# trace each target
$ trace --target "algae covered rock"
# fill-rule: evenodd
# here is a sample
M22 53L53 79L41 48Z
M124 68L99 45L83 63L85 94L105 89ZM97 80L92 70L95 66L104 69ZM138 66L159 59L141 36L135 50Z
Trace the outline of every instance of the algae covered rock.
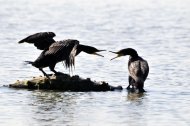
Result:
M54 90L71 91L112 91L117 89L118 90L122 90L122 87L120 86L117 87L111 86L107 83L105 82L99 82L93 81L89 78L85 79L81 78L77 75L73 76L71 76L67 74L60 73L57 75L50 75L50 80L45 77L41 76L37 77L34 77L30 80L21 80L23 81L18 80L14 83L9 85L10 88L16 88L33 89L41 89Z

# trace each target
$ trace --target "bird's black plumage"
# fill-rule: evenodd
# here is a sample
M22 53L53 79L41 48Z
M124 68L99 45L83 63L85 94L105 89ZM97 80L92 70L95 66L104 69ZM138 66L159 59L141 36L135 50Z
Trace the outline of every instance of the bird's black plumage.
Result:
M34 47L35 45L38 49L43 50L48 48L51 44L55 42L56 41L52 38L56 36L55 33L51 32L39 32L41 33L36 33L25 38L19 41L18 43L22 43L25 42L34 44Z
M52 71L56 74L57 73L54 69L56 64L59 62L64 61L66 68L69 68L74 66L75 64L75 56L79 54L82 50L83 51L90 54L95 54L101 56L95 52L103 51L104 50L99 50L93 47L84 45L80 45L78 40L70 39L59 41L51 41L50 43L46 43L48 42L43 40L49 39L53 39L52 37L56 35L52 32L40 32L42 33L37 33L26 38L18 42L21 43L25 42L32 43L38 48L40 47L35 43L39 43L40 46L44 44L42 53L40 55L34 62L28 61L28 63L33 65L34 67L39 68L39 70L43 72L44 75L48 77L46 73L42 70L44 69L42 68L49 67L51 71Z
M69 40L58 41L52 44L48 49L43 51L40 55L34 62L32 65L38 68L50 67L50 70L54 71L54 66L55 68L56 63L63 61L65 62L65 64L66 68L71 67L74 65L74 59L76 54L76 50L79 43L79 41L75 40L67 39Z
M119 55L114 58L112 59L114 59L121 56L130 55L128 63L129 79L129 87L128 85L127 89L130 89L130 85L132 85L132 87L134 87L138 89L139 89L140 92L144 92L144 82L146 79L148 75L149 71L149 67L148 62L138 55L137 51L131 48L125 48L127 49L123 49L117 52L112 52L117 54Z

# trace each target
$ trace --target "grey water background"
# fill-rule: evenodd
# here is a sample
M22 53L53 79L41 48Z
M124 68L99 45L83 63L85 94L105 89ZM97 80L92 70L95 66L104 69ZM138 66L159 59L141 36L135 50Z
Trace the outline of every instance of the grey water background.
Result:
M119 0L115 1L109 0L33 0L29 1L25 0L0 0L0 114L0 125L5 126L11 126L15 125L20 126L58 126L62 125L73 126L95 126L99 125L110 126L135 126L139 125L148 126L166 126L170 125L177 126L190 126L190 106L190 53L189 55L190 47L190 0ZM76 67L72 74L77 74L85 78L89 77L93 80L100 81L105 81L114 86L120 85L125 88L128 83L128 73L127 66L128 56L119 58L110 62L110 59L116 55L107 52L130 47L136 49L140 55L149 62L150 72L147 80L145 83L145 89L147 92L142 95L130 94L126 91L104 92L61 92L37 90L36 91L11 89L2 86L15 82L18 79L22 80L31 78L42 74L39 70L29 65L22 63L27 60L35 60L41 52L32 45L28 44L20 44L16 43L23 38L34 33L43 31L52 31L56 33L55 40L61 40L70 38L77 39L83 44L94 46L100 49L105 49L109 51L100 53L105 56L104 58L90 55L83 53L76 57ZM55 69L69 74L69 70L66 70L60 62ZM48 68L44 71L50 72Z

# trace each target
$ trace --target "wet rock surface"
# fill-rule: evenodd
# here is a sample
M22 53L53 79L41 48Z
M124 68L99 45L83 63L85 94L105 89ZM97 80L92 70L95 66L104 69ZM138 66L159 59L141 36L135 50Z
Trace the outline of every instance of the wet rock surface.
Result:
M73 76L66 74L61 73L57 75L49 75L50 79L47 78L43 76L35 77L29 80L18 80L14 83L9 85L10 88L31 89L39 89L52 90L71 91L109 91L120 90L124 89L120 86L114 87L103 81L101 82L92 81L90 78L84 79L82 78L77 75Z

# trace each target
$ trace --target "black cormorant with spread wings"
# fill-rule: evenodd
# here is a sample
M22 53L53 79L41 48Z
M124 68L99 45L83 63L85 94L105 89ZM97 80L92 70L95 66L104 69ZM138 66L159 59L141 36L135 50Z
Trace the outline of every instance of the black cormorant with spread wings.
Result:
M119 57L127 55L131 56L129 58L128 64L129 78L129 84L127 88L128 90L130 89L130 85L132 85L132 89L136 88L137 90L138 88L139 92L143 92L146 91L142 88L144 88L144 82L146 79L148 75L149 71L149 69L148 62L138 55L137 51L131 48L125 48L127 49L123 49L117 52L115 52L109 51L118 55L110 60L112 60Z
M28 43L34 44L38 49L43 50L39 57L33 62L29 61L25 61L28 63L33 65L34 67L39 68L40 71L48 78L49 78L47 74L43 71L43 68L47 67L51 68L49 69L56 74L59 73L54 69L56 64L59 62L64 61L66 68L69 68L74 66L75 64L75 56L79 54L81 51L85 52L89 54L93 54L104 57L96 52L105 51L103 50L99 50L93 47L85 45L79 44L79 42L78 40L70 39L60 41L56 41L52 38L56 35L52 32L41 32L29 36L25 38L18 42L19 43L27 42Z

